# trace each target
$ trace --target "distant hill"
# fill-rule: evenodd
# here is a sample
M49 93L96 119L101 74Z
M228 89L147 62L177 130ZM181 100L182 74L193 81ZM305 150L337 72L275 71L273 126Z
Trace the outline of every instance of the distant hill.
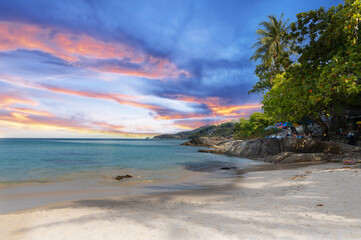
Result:
M191 139L199 137L229 137L233 135L234 122L227 122L217 125L208 125L200 127L190 131L184 131L174 134L167 134L159 135L152 138L154 139Z

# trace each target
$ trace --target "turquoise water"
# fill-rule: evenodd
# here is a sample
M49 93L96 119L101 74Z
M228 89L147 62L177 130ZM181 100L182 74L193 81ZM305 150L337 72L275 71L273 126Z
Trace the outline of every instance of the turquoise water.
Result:
M238 170L259 163L251 160L206 153L196 152L201 148L179 145L185 140L142 140L116 139L0 139L0 214L21 210L64 201L73 201L84 199L141 195L160 193L170 191L176 191L200 189L228 184L237 179L234 177ZM130 174L133 178L116 181L114 176ZM231 167L233 170L221 170L222 167Z
M250 160L211 154L198 153L198 147L183 146L179 145L185 140L151 140L107 139L0 139L0 183L15 182L48 181L56 179L60 179L65 176L77 173L96 173L104 171L114 171L135 173L139 172L146 175L144 178L154 178L151 173L156 173L157 178L166 179L170 177L172 171L186 170L199 171L217 169L223 166L234 166L241 168L251 163Z

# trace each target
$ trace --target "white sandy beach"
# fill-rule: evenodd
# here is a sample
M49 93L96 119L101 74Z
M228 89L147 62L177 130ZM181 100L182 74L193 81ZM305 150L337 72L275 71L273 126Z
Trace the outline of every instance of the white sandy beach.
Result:
M297 169L252 172L239 179L233 184L228 186L202 190L197 190L121 198L107 198L54 204L34 209L13 213L0 215L0 239L32 239L36 240L47 239L133 239L273 239L361 239L361 171L358 167L346 168L340 164L326 164L324 165L314 165Z

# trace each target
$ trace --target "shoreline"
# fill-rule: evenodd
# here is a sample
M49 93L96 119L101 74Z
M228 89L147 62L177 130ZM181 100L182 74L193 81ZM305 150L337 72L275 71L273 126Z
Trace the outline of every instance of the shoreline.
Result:
M227 185L196 190L175 191L146 195L123 197L114 197L100 198L58 203L18 212L0 215L1 224L0 229L0 239L113 239L117 237L127 237L131 239L169 239L176 236L180 239L278 239L282 238L293 239L314 239L318 238L337 239L357 239L361 234L361 204L359 183L361 182L360 165L348 167L335 163L326 163L293 169L261 171L250 171L241 176L234 182Z
M10 214L45 207L49 205L55 205L63 203L69 203L81 200L105 198L121 198L172 193L178 192L197 191L208 189L226 188L243 178L248 174L254 172L258 172L284 170L291 170L309 166L326 164L325 162L317 163L275 164L271 164L253 160L254 164L249 165L246 168L221 170L219 167L210 167L206 169L190 170L183 169L183 174L174 179L164 179L156 181L148 181L146 180L134 182L127 181L123 182L112 181L106 185L102 184L92 186L88 185L85 189L81 189L81 183L54 181L56 182L38 183L25 182L15 186L9 185L0 187L1 192L0 197L0 215L5 214Z
M84 199L90 199L102 197L111 197L134 196L149 195L174 191L182 191L207 188L225 185L235 180L238 170L234 169L230 171L223 171L216 167L208 166L208 169L200 169L184 168L179 171L174 170L161 178L157 179L151 179L137 175L133 175L135 172L130 173L135 177L121 181L117 181L108 173L113 172L113 176L116 171L105 171L103 175L108 177L107 181L99 181L100 178L86 180L87 173L72 174L72 180L67 179L67 181L56 180L45 182L30 182L2 184L0 188L0 214L4 214L17 212L35 208L50 204L56 204L60 202L69 202ZM78 174L82 178L76 178ZM254 163L253 165L264 163Z

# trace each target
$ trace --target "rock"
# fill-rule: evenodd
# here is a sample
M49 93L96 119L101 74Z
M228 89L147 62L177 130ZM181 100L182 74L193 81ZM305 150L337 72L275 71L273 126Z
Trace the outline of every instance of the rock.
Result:
M115 180L121 181L119 180L121 180L125 177L123 176L119 176L121 175L117 176L116 175Z
M243 157L254 159L267 157L268 156L277 154L281 152L278 139L258 139L256 140L252 140L244 141L242 140L234 141L230 144L227 147L224 152L225 154L234 156Z
M289 156L282 160L281 164L295 163L314 162L319 162L326 161L330 158L329 157L327 154L319 153L309 153L299 154L296 153Z
M274 163L287 163L310 162L328 161L341 162L347 157L356 162L361 160L361 148L341 143L322 141L313 139L309 140L295 138L273 139L240 140L235 141L219 138L214 138L203 137L192 139L182 145L203 146L213 147L213 149L202 149L198 152L214 153L247 158L252 159L263 159L267 162Z
M341 143L332 142L316 140L315 139L309 140L302 139L296 138L284 138L280 140L280 147L282 152L308 153L323 153L340 154L348 152L357 151L361 150L356 147Z
M199 146L210 146L219 145L227 141L229 141L228 139L221 137L198 137L200 138L195 138L190 140L190 141L180 144L182 145Z
M289 152L283 152L281 153L280 153L276 155L267 157L264 161L267 162L276 164L280 163L285 159L289 157L295 153Z
M314 162L318 162L325 161L329 160L330 156L328 154L320 153L300 153L284 152L277 155L268 157L263 161L276 164L284 164L297 163Z
M128 175L121 175L114 177L116 178L114 179L119 181L125 178L133 178L133 176L126 174Z
M221 154L223 153L218 151L220 150L212 149L201 149L197 151L199 152L206 153Z
M222 167L219 169L223 170L227 170L236 169L236 167Z
M346 160L344 160L343 163L345 165L354 165L357 163L355 161L348 159Z

